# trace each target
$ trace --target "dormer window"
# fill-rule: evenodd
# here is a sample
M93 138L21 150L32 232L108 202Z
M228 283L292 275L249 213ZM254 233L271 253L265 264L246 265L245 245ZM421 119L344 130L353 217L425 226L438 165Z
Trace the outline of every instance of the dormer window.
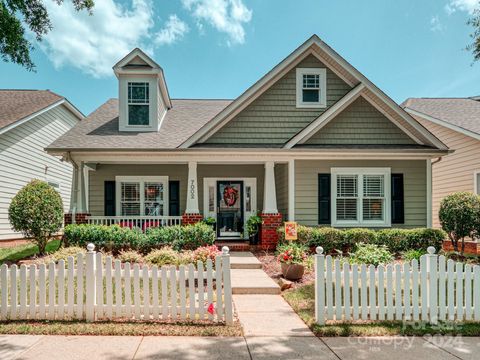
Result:
M322 68L297 68L296 73L296 106L299 108L321 108L326 107L326 69Z
M128 126L150 126L150 99L149 82L128 82Z

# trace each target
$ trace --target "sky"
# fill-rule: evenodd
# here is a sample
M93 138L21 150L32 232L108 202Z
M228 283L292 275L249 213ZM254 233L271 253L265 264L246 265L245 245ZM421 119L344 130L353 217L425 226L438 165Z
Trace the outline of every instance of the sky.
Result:
M54 29L40 43L34 42L33 59L36 65L36 72L30 72L15 64L0 62L0 88L23 89L49 89L65 97L87 115L110 98L119 96L117 82L111 67L133 48L140 47L163 67L171 98L215 98L230 99L238 96L313 34L317 35L397 102L401 102L410 97L460 97L480 95L480 63L473 63L473 55L464 49L471 41L471 28L465 24L479 0L164 0L96 0L92 16L84 12L76 13L69 0L59 7L53 0L45 0Z

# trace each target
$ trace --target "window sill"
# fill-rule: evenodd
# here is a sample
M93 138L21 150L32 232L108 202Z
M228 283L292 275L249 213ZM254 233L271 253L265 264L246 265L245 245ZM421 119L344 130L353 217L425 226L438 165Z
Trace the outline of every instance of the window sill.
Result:
M375 222L332 222L331 226L334 227L343 228L341 227L350 228L361 227L365 228L380 227L384 228L388 228L392 227L392 223L381 222L383 223Z
M296 108L326 108L327 106L326 104L316 103L297 103L296 106Z

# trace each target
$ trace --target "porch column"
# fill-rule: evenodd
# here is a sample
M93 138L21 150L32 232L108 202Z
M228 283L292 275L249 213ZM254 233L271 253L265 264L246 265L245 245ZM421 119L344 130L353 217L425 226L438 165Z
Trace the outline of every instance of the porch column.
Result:
M427 159L426 162L426 179L427 185L426 183L427 191L427 202L426 206L427 216L427 227L430 228L432 227L432 163L431 159Z
M288 220L291 221L295 221L295 162L294 160L290 160L288 164Z
M188 162L188 172L187 195L186 210L182 217L182 224L187 225L196 223L202 220L203 218L200 214L198 202L198 191L197 168L197 162Z
M263 214L276 214L278 213L276 197L275 177L274 168L274 162L265 162L265 168L264 191L264 195Z
M79 163L78 172L78 179L77 184L78 182L77 203L77 213L83 213L87 212L86 205L86 199L85 178L85 167L84 162Z
M78 224L87 223L87 218L90 214L88 212L86 198L87 194L86 193L85 166L83 162L80 162L77 169L73 168L72 173L72 185L70 208L69 213L65 213L64 220L65 225L76 223Z

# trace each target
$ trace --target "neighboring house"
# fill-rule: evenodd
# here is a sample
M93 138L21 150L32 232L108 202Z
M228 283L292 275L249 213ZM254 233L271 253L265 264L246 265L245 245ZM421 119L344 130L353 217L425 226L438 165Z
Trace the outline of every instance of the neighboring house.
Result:
M274 246L277 240L275 229L286 219L313 226L358 227L425 227L431 224L430 159L448 154L448 148L339 55L316 36L312 36L280 63L233 101L225 100L170 99L162 68L139 49L135 49L113 67L119 83L119 99L110 99L87 118L48 147L48 153L66 157L78 166L77 191L72 203L72 213L66 221L128 224L130 220L140 227L151 226L155 220L164 223L193 223L206 216L217 219L217 236L221 239L247 239L244 224L249 217L260 211L263 219L260 244L265 248Z
M441 200L448 194L459 191L468 191L480 194L480 96L470 98L411 98L405 101L403 105L406 111L414 117L450 148L454 150L453 154L433 160L432 170L433 182L433 225L439 228L438 211Z
M84 116L66 99L48 90L0 90L0 240L21 238L22 235L13 231L8 219L8 208L12 198L21 188L33 179L45 180L57 189L62 196L66 211L70 208L72 165L62 161L58 158L47 154L44 149L50 143L76 125Z

